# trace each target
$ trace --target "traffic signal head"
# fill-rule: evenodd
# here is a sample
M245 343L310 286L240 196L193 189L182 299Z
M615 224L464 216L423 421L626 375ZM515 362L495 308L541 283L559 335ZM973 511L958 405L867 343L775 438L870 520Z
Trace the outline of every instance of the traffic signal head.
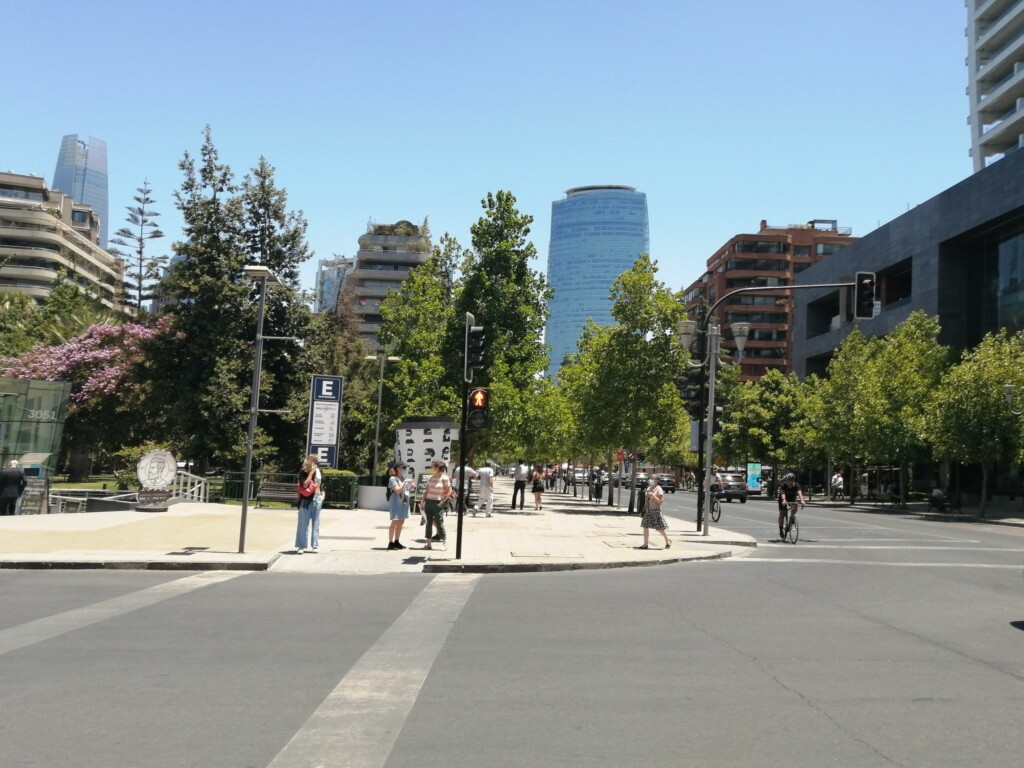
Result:
M870 319L874 316L876 275L872 272L857 272L855 277L854 294L854 319Z
M722 419L723 415L723 407L718 405L714 406L713 432L720 433L723 427L723 423Z
M467 429L471 431L485 428L487 425L489 405L489 393L487 389L475 389L469 392L467 407Z
M485 344L484 328L473 324L475 319L472 314L466 312L465 348L464 353L464 380L468 383L473 381L473 371L483 367Z

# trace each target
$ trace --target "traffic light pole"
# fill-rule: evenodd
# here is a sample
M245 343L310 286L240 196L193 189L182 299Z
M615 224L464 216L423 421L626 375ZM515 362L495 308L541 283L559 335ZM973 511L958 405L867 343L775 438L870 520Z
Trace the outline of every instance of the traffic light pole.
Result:
M710 306L699 322L699 334L701 339L700 358L708 366L707 387L705 391L703 377L701 383L703 423L699 425L698 461L703 467L704 476L699 479L697 528L702 531L702 535L708 535L708 523L711 507L710 479L713 462L713 442L715 407L715 389L720 340L720 326L713 322L715 309L733 296L744 293L765 292L777 293L796 290L823 288L856 287L862 273L858 273L858 282L850 282L781 286L759 286L740 288L725 294ZM872 276L871 289L874 293L874 273L864 273ZM707 397L706 403L702 401L705 393Z
M457 502L457 517L456 560L461 559L463 530L464 509L466 505L464 493L467 458L467 419L469 383L464 375L462 391L462 404L461 423L459 435L460 453L460 466Z

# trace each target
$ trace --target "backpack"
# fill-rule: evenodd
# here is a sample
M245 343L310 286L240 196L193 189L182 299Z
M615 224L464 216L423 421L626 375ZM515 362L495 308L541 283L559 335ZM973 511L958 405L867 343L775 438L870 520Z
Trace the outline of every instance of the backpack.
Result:
M386 500L390 501L390 499L393 494L392 489L389 482L389 484L386 489Z

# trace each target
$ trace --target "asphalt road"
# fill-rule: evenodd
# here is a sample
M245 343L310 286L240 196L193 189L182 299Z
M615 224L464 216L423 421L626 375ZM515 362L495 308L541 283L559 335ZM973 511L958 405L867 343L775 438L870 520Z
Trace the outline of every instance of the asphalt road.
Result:
M202 766L260 768L302 766L769 766L1019 766L1024 750L1019 718L1024 709L1024 529L923 520L899 515L810 507L803 511L799 544L778 543L773 506L764 500L725 505L720 525L756 536L762 545L749 557L655 568L469 577L441 575L340 576L278 573L0 572L0 766ZM693 495L678 493L666 504L693 507Z

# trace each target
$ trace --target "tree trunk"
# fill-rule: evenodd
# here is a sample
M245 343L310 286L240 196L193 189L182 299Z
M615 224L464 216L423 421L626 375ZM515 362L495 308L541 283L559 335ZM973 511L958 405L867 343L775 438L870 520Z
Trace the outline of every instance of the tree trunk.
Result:
M982 476L981 497L980 501L979 516L984 517L985 515L987 495L988 471L988 466L986 462L981 462Z
M72 445L69 452L69 473L68 482L86 482L89 478L91 467L91 458L87 449L83 446L78 446Z

